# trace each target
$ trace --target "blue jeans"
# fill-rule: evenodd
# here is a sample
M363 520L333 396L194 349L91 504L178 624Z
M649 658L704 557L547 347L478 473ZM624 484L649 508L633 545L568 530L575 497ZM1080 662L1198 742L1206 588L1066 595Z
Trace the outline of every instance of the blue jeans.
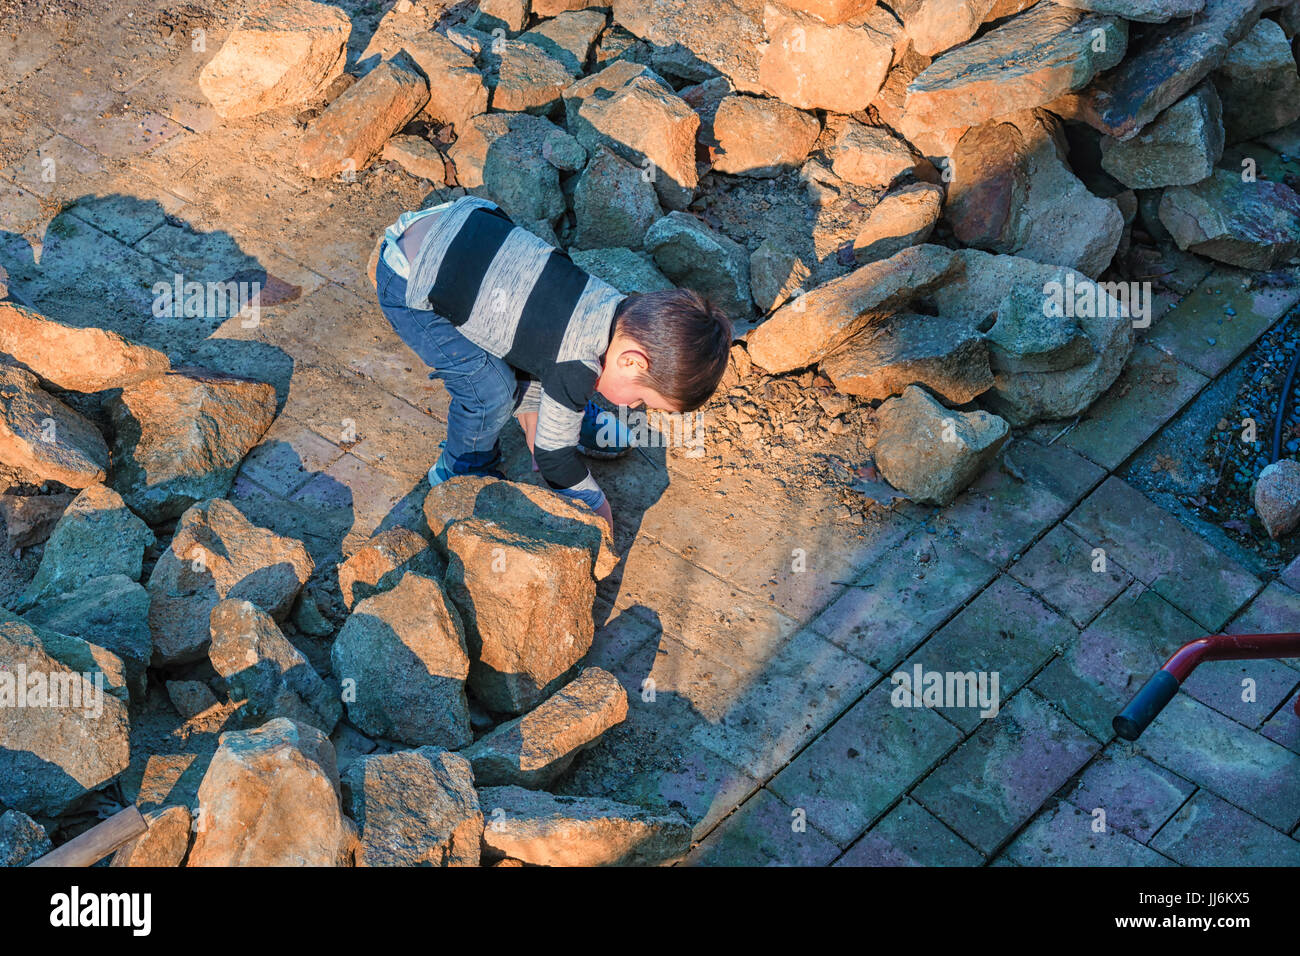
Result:
M412 309L406 306L407 281L395 273L381 257L376 274L379 305L400 338L431 368L430 377L442 380L451 398L448 414L447 440L440 461L453 474L494 474L500 462L499 434L520 402L527 385L507 362L489 353L462 335L446 318L433 311Z

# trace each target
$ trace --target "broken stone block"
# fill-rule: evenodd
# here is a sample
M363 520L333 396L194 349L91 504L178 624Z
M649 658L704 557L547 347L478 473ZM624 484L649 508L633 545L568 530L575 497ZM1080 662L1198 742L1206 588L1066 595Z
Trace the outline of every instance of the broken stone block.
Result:
M80 639L39 628L0 609L0 805L37 817L57 817L88 793L112 783L127 766L129 722L124 668L118 656Z
M580 175L574 192L573 207L578 226L575 244L581 248L613 247L639 249L648 230L663 214L653 184L641 169L602 147L596 151Z
M615 23L658 48L678 48L688 50L696 57L728 78L736 89L747 92L761 92L763 88L758 76L758 57L766 38L761 21L760 3L748 1L738 6L727 0L610 0Z
M429 98L419 114L432 121L452 125L459 136L470 119L488 111L489 92L483 75L476 66L473 58L444 35L388 14L360 57L361 61L390 59L404 51L428 82Z
M870 330L819 364L820 368L831 380L838 391L873 400L900 394L910 385L920 384L953 404L965 404L993 386L987 346L981 333L973 324L940 316L900 313L883 326Z
M680 859L691 849L691 827L674 813L654 811L598 797L562 796L512 786L483 788L478 794L486 822L484 830L485 859L512 858L527 864L547 866L611 866L660 865Z
M1283 459L1269 465L1260 472L1253 491L1253 501L1255 509L1271 538L1278 539L1290 533L1300 522L1300 463L1290 459Z
M389 140L384 147L380 157L385 160L395 162L413 176L428 180L436 186L442 186L445 182L445 165L441 153L428 141L418 136L406 135L398 135Z
M592 611L596 593L590 548L561 544L527 533L517 533L478 517L452 522L445 532L449 558L446 580L447 592L460 614L470 655L469 682L477 699L492 711L519 714L528 711L567 680L590 648L594 633Z
M423 511L437 547L443 555L448 555L447 532L451 523L470 518L480 518L510 532L540 538L551 543L584 549L591 555L596 579L603 579L615 568L619 560L608 525L590 509L574 500L542 487L475 476L457 476L431 489L424 502Z
M1163 23L1173 19L1181 19L1193 16L1202 10L1207 0L1053 0L1064 7L1118 16L1128 20L1149 23Z
M70 391L90 393L121 387L166 373L171 366L167 355L148 347L134 343L110 331L96 328L77 328L47 318L14 302L2 302L0 306L0 361L18 365L54 387Z
M445 563L422 536L404 527L397 526L378 533L339 566L339 583L345 607L351 610L357 602L391 588L397 584L407 571L413 571L430 578L441 579L445 569Z
M1240 174L1220 169L1210 177L1194 185L1165 189L1159 205L1159 219L1180 249L1243 268L1267 271L1300 252L1300 195L1281 183L1266 181L1243 182Z
M940 217L943 204L943 189L930 183L914 183L902 187L886 195L874 208L854 239L854 254L856 262L865 263L887 258L906 248L924 242L928 239Z
M365 167L380 151L387 140L416 116L429 100L429 84L409 56L400 53L392 59L385 61L341 94L311 125L300 143L296 162L299 169L312 178L325 178L341 173L353 173Z
M579 268L609 284L620 292L626 294L673 290L675 287L658 269L652 257L643 252L622 247L584 250L576 248L570 249L570 257Z
M892 398L880 406L878 415L879 437L874 450L876 465L889 483L917 502L946 505L983 472L1009 438L1009 427L1003 419L984 411L965 413L947 409L919 387L909 386L900 397Z
M755 365L773 374L800 369L827 357L866 328L879 324L916 298L928 294L960 273L962 265L950 249L922 244L902 251L888 259L874 262L793 298L746 336L749 355Z
M1040 2L975 40L941 55L911 82L904 107L914 121L938 129L978 125L993 118L1045 105L1062 95L1082 88L1097 74L1116 66L1125 55L1127 35L1125 20L1072 10L1049 2Z
M188 807L174 805L147 811L143 815L148 828L145 833L124 845L113 855L109 866L114 867L179 867L183 865L189 848L193 821Z
M479 22L491 25L502 25L512 32L522 31L527 23L530 13L529 0L480 0L478 7Z
M153 647L148 621L150 603L148 593L139 583L121 573L90 579L74 590L41 600L23 614L24 619L41 628L81 639L110 651L122 660L126 681L133 699L143 699L146 682L146 670L150 663Z
M219 701L207 684L201 681L166 681L166 688L168 696L179 715L187 721L219 705Z
M1300 77L1290 43L1281 26L1273 20L1260 19L1246 35L1229 49L1222 63L1212 76L1223 105L1223 120L1228 143L1235 143L1253 138L1289 125L1300 118Z
M113 575L123 575L131 581L139 581L145 549L155 543L155 536L146 524L127 508L121 496L103 485L94 484L82 490L61 517L48 541L38 571L18 602L18 610L25 610L42 601L77 589L93 579Z
M218 114L228 119L251 116L277 107L298 105L319 96L343 72L351 23L348 16L336 7L307 0L275 0L271 4L243 17L215 57L204 66L199 78L199 86Z
M703 82L681 89L678 94L699 116L700 124L697 134L697 143L700 147L718 149L720 145L714 133L713 125L717 110L723 100L734 94L734 88L726 77L715 77Z
M875 6L852 21L831 25L817 18L768 2L763 9L763 25L770 39L759 61L759 78L766 92L799 109L822 109L843 114L863 110L875 97L885 81L903 25L885 7Z
M732 95L721 100L714 116L712 130L721 152L714 162L714 170L725 173L765 178L772 178L803 163L821 132L821 126L816 117L774 99Z
M688 213L674 211L656 222L645 235L645 247L654 257L659 269L676 285L691 289L710 299L732 319L744 321L752 314L752 305L749 284L749 254L745 248Z
M827 150L835 174L845 181L871 187L887 187L906 174L917 175L925 164L907 145L884 129L849 120L844 125L831 148Z
M341 683L349 720L367 734L399 740L412 746L433 745L456 749L473 741L464 684L470 670L465 631L458 612L436 581L408 571L393 588L358 602L336 639L331 652L333 675Z
M682 211L691 201L699 181L694 156L699 117L672 89L667 82L646 67L626 61L618 61L595 75L577 81L563 93L568 127L589 152L605 146L642 169L649 171L663 207Z
M360 829L360 845L357 852L357 866L479 866L483 821L469 761L463 756L430 745L414 750L360 757L350 764L342 779L345 808Z
M256 729L223 733L199 789L198 825L187 866L312 866L327 867L347 865L356 835L341 809L335 750L327 737L317 729L279 717Z
M279 716L323 730L327 734L333 731L341 715L342 706L338 692L324 681L301 653L284 636L269 615L246 600L226 600L215 605L210 616L211 643L208 656L218 674L224 677L231 701L245 701L243 713L248 720L260 723Z
M559 104L563 91L571 85L576 77L562 61L551 56L536 44L506 40L501 46L495 84L492 88L491 107L499 111L525 111L539 115L547 115Z
M10 365L0 365L0 462L31 475L37 484L46 481L57 481L71 488L81 488L104 481L109 463L108 449L101 434L92 422L41 389L35 376L24 370Z
M897 4L891 6L903 21L905 33L917 51L928 58L972 38L985 22L1010 16L1033 5L1037 0L898 0Z
M171 545L158 560L148 582L150 601L149 619L154 648L153 666L163 667L202 659L210 641L209 620L212 609L224 598L248 600L280 622L286 618L315 565L301 542L252 525L234 505L218 498L191 507L179 520Z
M52 851L53 847L45 828L25 814L16 810L7 810L0 814L0 867L23 867Z
M625 719L627 711L627 692L614 676L599 668L590 667L529 713L498 726L463 751L473 766L473 778L477 787L515 785L533 789L545 789L567 768L577 754L597 740L608 729Z
M1224 150L1224 123L1220 100L1212 83L1203 83L1200 87L1166 110L1132 138L1125 140L1103 137L1101 141L1101 164L1104 170L1125 185L1135 189L1150 189L1197 183L1211 175Z
M270 384L196 370L182 374L174 373L124 388L108 405L116 436L113 448L113 488L120 493L131 509L152 525L177 517L200 500L226 497L244 457L258 443L276 417L276 393Z
M556 166L544 158L543 151L551 140L561 149L573 138L545 118L522 113L496 113L473 117L448 153L455 166L457 181L466 188L492 199L516 222L556 221L567 209Z
M5 532L4 550L10 552L42 543L48 539L61 516L76 495L67 491L46 495L24 495L0 494L0 520L3 524Z
M533 44L564 64L571 74L576 77L583 73L597 39L606 27L606 17L602 11L578 9L572 12L563 12L518 36L520 42Z
M1094 196L1067 166L1059 121L1043 110L1012 114L967 131L952 156L952 175L945 215L957 239L964 244L991 251L1019 255L1047 264L1064 265L1095 277L1111 263L1124 231L1123 217L1115 201Z
M760 310L765 313L781 306L800 290L812 272L798 255L780 246L771 239L765 239L750 256L750 284L753 300Z

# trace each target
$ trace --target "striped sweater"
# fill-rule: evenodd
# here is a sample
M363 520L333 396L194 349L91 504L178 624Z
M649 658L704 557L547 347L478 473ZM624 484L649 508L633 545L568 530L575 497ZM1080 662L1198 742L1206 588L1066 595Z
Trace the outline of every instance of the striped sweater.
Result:
M468 340L536 379L540 389L534 458L549 487L598 508L606 499L576 451L584 409L593 394L611 336L615 311L626 296L577 267L568 256L521 227L516 227L494 203L468 195L439 212L410 264L406 303L409 308L431 310L447 318Z

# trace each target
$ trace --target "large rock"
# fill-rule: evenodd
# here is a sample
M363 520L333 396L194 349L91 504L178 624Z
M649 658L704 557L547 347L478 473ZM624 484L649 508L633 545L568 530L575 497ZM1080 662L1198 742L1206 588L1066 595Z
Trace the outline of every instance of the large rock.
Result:
M1126 50L1127 29L1123 20L1071 10L1042 1L974 41L942 55L916 77L909 86L905 108L914 121L935 128L974 126L1000 116L1045 105L1062 95L1082 88L1097 74L1119 64Z
M300 142L295 161L299 169L313 178L323 178L342 173L353 174L366 166L380 151L387 140L415 117L429 100L429 83L408 55L400 54L384 62L346 90L314 121Z
M199 86L218 114L228 119L250 116L276 107L298 105L318 96L343 72L351 23L346 13L334 6L305 0L277 0L243 17L215 57L204 66L199 78Z
M1150 29L1124 62L1097 82L1074 102L1061 110L1071 112L1103 132L1122 140L1132 137L1159 114L1185 96L1224 61L1230 48L1249 32L1270 0L1206 0L1203 11L1192 18Z
M397 526L376 534L339 566L338 577L344 604L350 611L357 602L394 587L408 570L439 581L445 571L445 562L421 535L405 527Z
M270 616L247 601L231 599L219 602L210 614L211 643L208 656L214 668L224 679L231 701L244 701L243 715L251 722L260 723L280 716L332 733L341 715L342 706L338 692L325 682L297 648L286 639Z
M0 302L0 361L18 365L33 373L44 382L61 389L86 393L118 388L166 373L171 366L167 355L148 347L134 343L110 331L97 328L78 328L54 321L12 302Z
M42 543L47 540L67 507L76 496L71 492L57 492L49 495L26 495L0 494L0 521L3 525L5 533L4 550L10 552Z
M830 25L819 19L769 2L764 6L763 21L769 40L759 63L759 78L766 92L799 109L821 109L848 114L865 109L880 91L892 62L895 46L902 32L902 24L885 8L877 5L849 22Z
M790 300L747 336L748 353L756 366L775 374L805 367L827 357L859 333L905 308L916 296L924 296L959 274L962 266L951 250L929 244L906 249L887 260L870 263Z
M609 0L613 7L614 21L657 47L684 51L725 75L736 89L747 92L761 92L763 88L758 75L758 57L765 39L758 3L748 1L737 4L724 0Z
M648 230L663 214L653 183L643 170L602 147L598 149L579 176L573 199L574 213L578 226L575 244L582 248L613 247L639 249Z
M394 739L413 746L434 745L456 750L472 741L465 682L471 668L460 615L436 581L408 571L393 588L359 602L336 638L331 655L334 677L341 683L349 720L367 734Z
M446 37L407 17L402 17L390 12L383 20L359 59L363 62L388 60L403 51L428 81L429 97L419 115L436 122L451 125L459 135L470 119L488 111L489 92L487 85L473 58Z
M25 814L16 810L7 810L0 814L0 867L23 867L50 852L53 848L45 828Z
M133 700L142 700L146 687L146 671L151 661L153 647L148 618L150 605L148 593L139 583L121 573L90 579L75 590L42 600L22 615L26 620L40 628L78 638L108 650L122 660L125 678Z
M96 484L82 490L61 517L47 544L35 577L23 593L18 608L24 610L41 601L75 590L95 578L121 574L134 582L140 579L145 549L155 543L155 536L146 524L129 510L120 495L105 486Z
M116 655L80 639L44 630L0 609L0 804L37 817L56 817L89 792L111 784L129 763L127 692L122 662Z
M592 557L596 579L603 579L615 568L619 560L608 525L587 507L553 491L534 485L509 482L474 476L456 476L430 490L422 507L425 519L442 554L448 554L447 531L454 522L470 518L480 518L510 532L537 537L555 544L585 549Z
M869 330L821 363L821 370L831 379L837 390L871 400L882 399L902 393L909 385L920 384L954 404L965 404L993 386L987 346L980 331L971 323L945 317L900 313L885 326Z
M1290 43L1281 26L1273 20L1260 19L1244 38L1231 47L1212 79L1223 102L1223 119L1227 141L1233 143L1253 138L1286 126L1300 119L1300 77Z
M1166 110L1136 135L1125 141L1103 136L1101 143L1102 168L1126 186L1136 189L1151 189L1194 184L1210 176L1224 149L1224 119L1219 97L1211 83L1204 84Z
M464 751L472 766L476 786L516 785L534 789L546 788L567 768L577 754L591 745L607 730L625 719L627 711L627 692L614 676L598 668L586 669L574 680L527 714L499 725Z
M169 548L158 560L148 582L150 601L149 623L153 638L155 667L195 661L205 656L210 639L209 620L212 609L224 598L248 600L278 621L284 620L315 567L302 543L251 524L235 506L217 498L192 507L182 515Z
M442 155L433 144L424 138L412 135L397 135L388 140L381 153L383 160L395 162L412 175L429 181L438 187L444 185L446 178L446 167Z
M888 194L874 207L854 238L853 247L855 259L859 264L888 258L905 248L924 242L928 239L940 217L944 196L942 188L929 183L913 183L902 187Z
M666 81L645 66L619 60L602 71L573 84L564 94L567 126L590 152L604 145L651 174L662 204L669 209L684 210L692 199L699 180L695 163L695 144L700 117L672 89Z
M148 811L143 815L148 828L147 832L125 844L115 852L109 865L113 867L178 867L183 865L189 849L193 820L188 807L174 805Z
M590 648L594 633L593 612L595 584L591 549L580 544L564 544L529 532L517 533L488 520L471 518L453 522L445 529L449 560L446 581L448 594L460 612L470 655L469 683L476 696L489 710L517 714L527 711L568 680Z
M761 312L767 313L783 304L799 291L811 274L811 270L795 252L769 238L764 240L750 256L750 286L753 300Z
M613 866L656 865L675 861L690 851L691 827L674 813L648 810L602 798L556 795L512 786L483 788L479 795L486 822L484 833L485 857L489 859L504 857L543 866Z
M570 256L576 265L625 294L672 290L676 287L658 269L652 257L641 251L620 247L585 250L574 248L570 250Z
M563 61L552 56L536 44L505 40L501 47L494 83L491 104L493 109L500 111L524 111L547 116L560 101L562 92L575 80L575 75Z
M821 127L816 117L773 99L733 95L721 99L713 119L713 132L721 153L714 162L714 169L723 173L770 178L801 165L820 135Z
M986 468L1009 437L1008 423L995 415L982 411L963 413L945 408L920 387L910 386L901 395L882 404L878 412L879 436L874 452L876 464L885 479L916 502L947 505Z
M1268 270L1300 252L1300 195L1281 183L1265 181L1243 182L1240 174L1220 169L1199 184L1166 189L1159 204L1159 219L1180 249L1247 269Z
M835 175L848 182L871 187L887 187L906 174L918 175L926 165L905 142L901 141L884 129L849 120L844 124L831 148L827 150Z
M109 463L108 448L96 426L77 412L41 389L35 376L18 367L0 364L0 462L32 475L38 483L49 480L57 481L74 489L104 481Z
M749 284L749 255L743 246L714 230L689 213L673 211L655 223L645 236L645 248L653 255L660 270L676 284L693 290L709 298L731 318L742 321L749 318L752 308Z
M1115 201L1094 196L1065 163L1066 150L1058 121L1044 110L1033 110L1007 116L969 130L960 140L952 157L952 175L945 214L957 239L965 244L996 252L1020 255L1047 264L1066 266L1096 277L1111 263L1123 233L1124 219Z
M199 788L198 826L187 866L310 866L325 867L347 865L355 840L355 832L341 810L338 773L334 746L320 730L279 717L254 730L224 733Z
M196 370L183 374L175 373L124 388L108 405L116 435L113 450L113 486L133 510L152 525L175 518L199 501L227 496L244 456L256 445L276 417L276 397L273 385Z
M530 11L529 0L479 0L479 21L491 25L500 24L512 32L522 31L528 20Z
M1253 502L1255 509L1271 538L1277 539L1290 533L1300 522L1300 463L1290 459L1283 459L1268 465L1260 473L1253 490Z
M560 186L558 168L545 158L548 143L555 143L550 152L565 152L564 146L580 148L570 135L542 117L518 113L498 113L473 117L467 124L448 154L455 165L457 180L464 187L492 199L515 221L521 224L542 221L553 222L566 212L565 198Z
M345 807L361 830L357 866L479 866L483 821L470 764L465 757L430 745L414 750L361 757L348 766L342 781Z
M985 22L1010 16L1033 5L1038 0L897 0L891 6L902 19L905 32L914 47L921 55L932 57L971 38Z
M584 72L596 40L605 28L606 22L605 13L597 10L580 10L571 12L564 12L519 35L519 42L533 44L564 64L571 74L578 76Z

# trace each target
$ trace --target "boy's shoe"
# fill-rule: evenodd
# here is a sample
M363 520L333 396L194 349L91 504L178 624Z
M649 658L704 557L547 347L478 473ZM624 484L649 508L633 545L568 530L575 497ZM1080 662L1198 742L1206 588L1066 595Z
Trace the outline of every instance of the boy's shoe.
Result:
M444 451L429 471L427 476L431 489L457 475L472 475L488 477L500 480L506 480L506 475L494 468L472 468L459 471L455 471L452 466L448 465L448 457ZM440 444L440 448L445 448L445 441Z
M628 452L632 446L630 431L619 418L589 401L585 407L577 449L581 454L598 459L614 459L622 456Z

